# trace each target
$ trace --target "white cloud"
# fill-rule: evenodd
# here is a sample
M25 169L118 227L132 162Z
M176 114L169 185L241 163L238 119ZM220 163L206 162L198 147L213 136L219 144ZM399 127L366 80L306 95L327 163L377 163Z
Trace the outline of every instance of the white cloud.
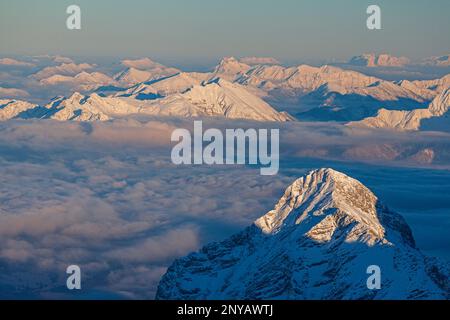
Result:
M21 89L11 88L6 88L0 87L0 98L24 98L29 96L29 93L26 91Z
M33 64L28 62L20 61L15 59L9 58L4 58L0 59L0 65L6 66L23 67L31 67L36 66Z

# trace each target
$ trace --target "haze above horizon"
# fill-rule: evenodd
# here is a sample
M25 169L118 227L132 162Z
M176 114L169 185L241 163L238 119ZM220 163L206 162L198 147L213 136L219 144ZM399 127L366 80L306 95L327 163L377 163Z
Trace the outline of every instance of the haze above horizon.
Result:
M374 1L348 0L339 2L332 0L312 1L284 0L276 3L269 0L249 0L244 2L236 0L220 1L194 0L189 2L180 0L124 1L95 1L79 0L75 3L82 9L82 31L67 30L65 23L67 18L66 9L73 1L55 1L45 0L33 2L22 0L5 0L0 3L0 54L57 54L77 56L126 56L133 57L146 56L167 61L178 61L182 59L188 63L206 63L224 56L271 56L286 62L293 61L314 62L344 60L353 55L369 52L403 55L416 59L437 54L447 54L450 50L450 21L446 15L450 10L450 2L446 0L422 1L418 0L376 1L382 10L382 30L373 31L366 29L366 8Z

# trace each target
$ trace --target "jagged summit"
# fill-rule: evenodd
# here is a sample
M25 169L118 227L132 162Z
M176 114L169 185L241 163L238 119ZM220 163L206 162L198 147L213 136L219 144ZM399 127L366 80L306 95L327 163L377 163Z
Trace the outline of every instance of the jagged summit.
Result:
M150 72L142 70L137 69L133 67L128 67L128 68L122 71L114 76L114 80L126 84L131 84L144 82L150 79L152 75Z
M249 299L253 300L278 299L439 299L449 297L450 291L447 281L449 274L448 266L426 257L416 248L411 231L403 218L380 203L376 196L360 182L344 174L331 169L315 170L295 181L286 191L274 209L256 221L252 226L222 242L208 245L198 252L175 261L159 283L156 299ZM382 273L381 290L370 290L367 286L367 268L372 265L378 265Z
M274 209L256 221L256 225L266 234L278 232L282 227L300 226L307 236L318 241L329 241L338 229L351 227L346 237L346 241L362 241L372 244L378 241L387 242L384 238L384 230L377 216L377 197L367 188L358 181L332 169L316 170L297 180L289 187Z
M160 103L172 108L177 107L181 104L185 106L185 109L189 109L193 115L200 114L215 116L224 116L228 118L239 119L250 119L260 121L281 121L281 122L294 120L295 119L285 112L278 112L260 98L250 92L244 87L238 84L230 82L221 78L216 78L201 85L193 86L190 90L183 94L168 99Z
M216 67L213 73L214 77L219 76L226 79L230 81L234 81L237 77L244 74L251 69L251 66L241 62L234 57L224 57Z

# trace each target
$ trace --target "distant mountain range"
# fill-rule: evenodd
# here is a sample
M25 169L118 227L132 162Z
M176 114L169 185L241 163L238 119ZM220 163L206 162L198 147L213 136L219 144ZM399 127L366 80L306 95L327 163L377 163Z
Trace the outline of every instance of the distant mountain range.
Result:
M371 53L369 54L365 54L358 56L353 57L349 62L349 64L353 65L371 67L402 67L407 65L411 62L408 58L404 57L397 57L387 54L382 54L378 55Z
M0 119L4 120L13 119L28 119L32 118L49 119L64 121L74 120L79 121L104 121L133 114L140 114L166 116L193 117L212 116L223 117L233 119L245 119L261 121L289 121L295 119L283 112L278 112L260 98L254 95L238 84L234 84L222 79L218 79L199 85L195 85L189 90L183 93L174 94L162 99L148 99L148 93L143 99L141 94L134 96L122 96L104 97L97 94L83 95L77 92L68 98L62 97L56 98L50 103L42 107L22 101L16 101L0 100Z
M208 245L198 252L176 260L169 268L159 283L156 299L181 299L186 300L209 299L333 299L446 299L450 298L449 267L434 259L427 258L417 249L410 229L403 218L380 202L376 196L360 182L332 169L316 170L297 180L288 188L273 210L260 218L250 227L222 242ZM377 265L381 271L381 288L372 290L367 287L367 267Z
M381 54L367 53L361 55L352 57L348 62L348 64L352 65L370 67L404 67L410 65L418 65L440 67L446 67L450 66L450 55L436 56L428 57L419 61L414 62L410 59L406 57L397 57L392 55L386 54Z
M217 77L222 77L245 86L250 90L263 98L278 109L285 109L300 120L325 121L353 121L376 115L380 108L410 110L418 108L425 108L428 103L444 90L450 86L448 75L441 79L409 82L405 81L396 82L384 80L357 72L332 66L313 67L306 65L302 65L295 67L285 67L278 65L266 65L252 66L246 65L234 58L225 58L218 66L212 74Z
M62 110L55 111L45 117L62 120L81 120L88 121L112 119L117 116L126 116L128 112L188 117L193 116L221 116L262 121L282 121L295 118L301 121L333 121L358 123L358 126L385 127L400 129L420 129L415 120L399 120L399 117L427 118L427 107L434 99L450 88L450 74L434 80L415 80L389 81L355 71L328 65L317 67L302 65L291 67L282 66L273 58L250 57L239 59L231 57L224 58L211 72L183 72L175 68L167 67L148 58L122 61L120 65L123 69L115 74L99 71L96 65L87 63L78 64L63 57L49 57L58 65L48 66L32 74L27 78L37 81L42 90L64 88L72 93L77 92L93 99L83 98L90 104L60 104L60 108L67 105L67 116L57 116ZM410 62L407 58L386 55L365 54L351 59L350 64L362 65L370 67L400 67ZM20 104L19 111L28 104L17 100L30 97L29 93L23 88L1 87L0 94L18 97L2 103L9 107L1 111L2 120L31 115L35 112L11 112L11 108ZM10 59L1 59L5 64L22 65L29 62ZM39 116L55 102L42 106L33 106ZM445 65L444 57L426 59L429 65L433 60ZM397 120L410 123L396 125ZM446 114L434 114L433 117L441 117Z

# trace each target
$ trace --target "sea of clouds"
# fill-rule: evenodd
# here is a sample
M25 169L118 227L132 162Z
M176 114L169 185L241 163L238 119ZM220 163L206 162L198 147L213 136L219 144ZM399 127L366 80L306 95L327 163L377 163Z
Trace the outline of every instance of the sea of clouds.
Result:
M374 133L336 125L311 123L271 124L274 128L280 128L280 173L275 176L260 176L258 167L238 166L174 166L170 158L171 147L170 134L177 127L192 128L192 120L147 118L130 118L102 123L59 122L47 120L1 122L0 130L0 296L24 298L153 298L160 278L172 261L191 252L212 241L219 241L240 230L271 209L289 184L309 170L321 167L332 167L360 179L391 207L403 214L411 225L419 246L426 253L448 259L450 240L448 236L450 199L445 195L450 186L449 156L450 136L443 133L416 133L412 134ZM82 268L82 291L75 293L67 291L65 268L73 263ZM204 127L228 128L263 126L254 122L213 120L204 120ZM432 163L416 162L407 157L424 148L433 148L437 159ZM370 153L375 148L386 150L386 155L375 158Z

